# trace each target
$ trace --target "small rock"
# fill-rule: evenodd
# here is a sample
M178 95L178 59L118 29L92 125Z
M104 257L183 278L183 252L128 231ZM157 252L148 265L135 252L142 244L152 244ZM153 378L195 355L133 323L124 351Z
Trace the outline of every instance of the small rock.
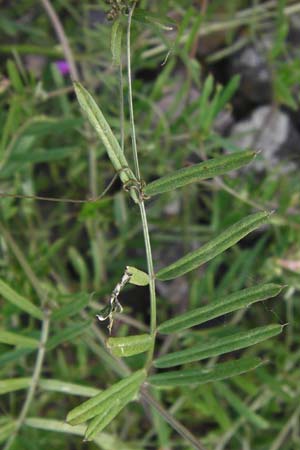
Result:
M295 14L290 17L290 24L288 36L288 42L293 45L293 50L296 51L299 49L300 37L300 14Z
M247 46L233 55L229 63L229 75L230 77L238 73L241 75L240 93L249 101L259 104L267 103L271 101L272 96L271 73L267 61L267 52L272 46L272 37L267 35L256 44Z
M254 163L257 170L262 170L268 167L277 165L282 159L289 160L284 163L284 171L288 171L296 167L291 161L296 154L298 160L300 136L298 132L295 128L288 115L284 112L277 109L273 109L269 106L264 106L255 109L249 118L236 123L232 128L231 132L235 145L242 149L250 148L261 151L262 158L258 158Z

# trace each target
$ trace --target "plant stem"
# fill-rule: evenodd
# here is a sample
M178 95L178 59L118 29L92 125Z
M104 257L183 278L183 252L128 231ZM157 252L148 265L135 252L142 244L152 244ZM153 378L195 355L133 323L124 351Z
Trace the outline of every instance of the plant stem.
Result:
M35 394L36 389L38 385L42 369L46 348L46 343L48 338L50 317L50 313L47 311L45 311L45 316L42 325L41 335L40 342L35 365L33 374L30 386L28 390L27 395L16 424L14 431L6 443L4 450L9 450L11 447L17 435L25 420L31 404Z
M141 388L141 394L142 398L150 405L157 410L157 411L164 419L167 422L188 442L192 445L194 449L199 450L205 450L204 446L200 442L192 433L179 422L166 410L162 406L145 388Z
M155 275L153 266L153 262L151 246L149 232L148 224L144 202L142 200L139 204L142 222L144 238L146 254L148 270L149 280L150 302L151 321L150 326L150 332L154 339L156 330L156 303L155 280ZM152 358L153 352L153 348L149 354L149 358Z
M79 80L79 76L74 58L69 43L68 39L65 33L62 25L57 14L56 13L50 1L48 0L40 0L54 28L57 35L59 41L62 47L64 55L68 63L72 79L77 81Z
M119 70L119 84L120 104L120 126L121 144L121 148L124 153L125 139L125 127L124 106L124 89L123 70L122 61L120 61Z
M138 180L140 180L140 172L138 160L136 137L135 127L133 105L132 86L131 63L131 41L130 43L131 35L131 25L132 17L136 3L135 1L128 14L127 33L127 64L128 86L128 95L130 115L131 131L132 144L134 165L135 167L135 174Z
M47 293L41 288L40 281L27 260L24 254L21 250L19 246L5 226L0 221L0 231L12 252L22 268L27 276L30 282L38 296L42 305L43 306L47 299Z
M148 224L144 201L140 198L139 205L142 223L146 255L149 280L150 304L150 311L151 317L150 322L150 332L153 338L153 344L149 351L146 366L148 369L151 364L154 350L156 327L156 302L155 281L155 277L149 232ZM131 130L132 145L133 155L136 175L139 181L140 179L140 173L137 149L133 104L132 91L131 63L130 40L130 32L132 16L136 3L134 3L128 15L127 38L127 61L128 83L128 95L130 116Z

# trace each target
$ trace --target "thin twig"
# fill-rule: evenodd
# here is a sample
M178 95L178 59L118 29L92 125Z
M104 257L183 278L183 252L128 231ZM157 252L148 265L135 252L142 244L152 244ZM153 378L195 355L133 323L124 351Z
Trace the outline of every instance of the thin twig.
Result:
M66 203L84 204L85 203L94 203L100 201L107 193L114 183L117 177L116 173L108 185L100 195L94 198L86 199L87 200L81 199L60 198L54 197L49 197L32 195L28 195L16 194L5 192L0 192L0 198L13 198L33 200L39 200L51 202Z
M44 319L42 324L41 337L34 370L30 386L28 390L27 395L19 416L17 420L15 429L6 443L4 450L9 450L11 447L17 435L25 420L27 415L36 391L39 381L41 375L43 363L46 350L46 344L48 337L49 332L50 314L48 311L45 311Z
M272 445L269 450L279 450L284 448L284 442L287 441L287 437L293 427L299 422L300 409L299 405L292 415L291 415L286 423L280 431L278 435L275 439Z
M40 0L49 17L57 35L59 41L61 45L66 59L68 63L71 76L71 78L75 81L79 80L79 74L77 70L76 64L70 47L69 42L59 18L51 4L50 0Z
M51 91L45 93L45 97L41 99L43 100L41 101L46 101L55 97L70 93L74 91L74 90L73 86L68 86L61 88Z
M22 268L27 276L30 282L37 294L40 300L42 305L45 303L47 294L45 292L40 286L40 282L36 275L33 271L26 258L11 234L1 222L0 225L0 231L6 242Z
M141 397L161 415L167 423L169 423L185 440L191 444L194 449L199 450L205 450L205 448L197 438L183 425L179 422L165 409L162 406L148 391L144 386L141 390Z

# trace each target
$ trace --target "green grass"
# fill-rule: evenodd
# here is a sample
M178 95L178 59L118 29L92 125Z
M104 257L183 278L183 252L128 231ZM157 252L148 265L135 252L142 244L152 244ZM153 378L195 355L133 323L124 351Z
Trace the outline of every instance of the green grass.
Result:
M97 201L79 202L99 197L116 175L104 146L82 115L69 77L62 77L54 63L65 56L42 4L35 15L36 3L26 0L1 10L0 52L4 55L1 63L0 100L0 165L1 325L2 337L0 347L0 378L1 398L0 438L5 448L18 449L69 448L80 450L86 429L83 425L70 426L65 423L67 413L98 391L110 388L129 374L151 364L153 354L138 353L123 359L115 358L106 347L107 325L94 318L107 304L127 265L148 271L144 254L143 231L137 207L125 190L119 180ZM256 361L257 355L266 363L247 373L204 385L180 386L170 389L141 391L149 405L145 410L141 402L131 402L93 442L84 444L87 449L197 448L195 442L200 440L204 448L217 450L249 448L257 450L296 449L300 444L298 420L299 339L297 329L299 318L299 213L299 177L297 172L283 175L279 164L258 177L251 167L233 177L229 174L183 186L145 200L155 271L160 270L212 240L247 216L258 211L275 211L266 225L184 277L157 286L157 305L152 298L152 314L147 287L126 284L119 295L124 313L115 315L112 335L126 340L128 335L155 335L155 303L158 324L200 307L206 308L238 291L267 283L287 286L277 298L215 318L208 325L189 328L169 336L159 334L156 340L155 358L190 348L206 348L213 342L229 342L231 335L243 334L272 323L288 324L281 335L228 355L183 365L180 369L187 375L211 368L218 374L230 370L230 363L238 358ZM82 83L95 99L122 148L123 139L127 164L136 172L130 137L134 123L141 176L144 182L149 183L179 169L237 150L229 139L218 136L213 128L218 112L226 107L237 87L237 78L220 89L213 77L209 59L220 58L219 50L231 50L241 25L245 39L259 39L265 20L272 22L276 31L274 46L267 55L274 79L274 105L298 109L299 101L293 94L297 81L298 65L296 59L289 59L288 70L282 59L289 49L285 39L288 19L298 3L281 1L268 9L267 4L252 6L247 2L232 2L224 7L217 0L210 2L204 18L186 1L151 2L152 16L147 21L142 15L133 21L131 40L132 81L134 121L130 120L128 102L128 79L123 71L125 118L120 126L119 70L112 62L110 43L111 22L90 26L90 12L109 8L104 3L94 6L68 1L52 1L70 43ZM212 28L225 32L221 47L198 60L192 52L199 28L205 38L210 38ZM45 55L41 74L31 72L25 55ZM124 405L137 392L134 386L124 393ZM127 184L134 196L144 185ZM59 202L35 200L34 196L57 198ZM178 304L173 300L180 289L184 292ZM111 405L110 413L115 416L119 405ZM192 99L188 98L192 86L198 94ZM170 13L177 23L161 18ZM149 8L149 2L141 1L139 8ZM127 59L123 35L123 60ZM39 341L47 345L35 348Z

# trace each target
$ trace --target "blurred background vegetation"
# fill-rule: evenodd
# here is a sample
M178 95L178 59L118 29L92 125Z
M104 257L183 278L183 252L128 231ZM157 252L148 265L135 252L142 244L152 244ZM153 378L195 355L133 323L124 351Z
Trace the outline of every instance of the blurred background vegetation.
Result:
M226 333L269 323L273 319L287 326L283 335L242 352L260 354L270 363L252 373L221 383L190 389L178 389L157 394L163 402L211 450L300 450L299 414L300 218L299 136L300 132L300 3L292 1L233 1L141 0L138 6L152 12L149 21L137 16L133 23L132 52L133 87L138 144L143 179L147 182L171 171L220 154L251 147L260 151L254 163L239 173L195 185L149 200L147 204L156 270L204 242L247 214L259 210L275 210L271 226L259 231L189 276L167 283L158 283L159 305L159 322L189 308L204 305L231 292L262 282L270 281L287 285L281 297L218 321L209 328L199 328L184 334L181 339L190 345L210 336L222 336L225 322ZM94 319L128 264L146 270L138 211L116 181L105 196L96 202L70 203L63 199L84 200L99 196L115 176L103 147L82 116L71 83L72 68L62 38L68 37L77 78L93 93L116 134L120 136L118 72L112 63L110 48L111 23L105 18L110 6L103 1L67 0L13 2L2 0L0 4L0 194L0 278L12 289L37 305L46 304L54 313L40 382L12 449L81 449L83 429L69 427L64 422L67 411L78 403L78 395L88 396L119 378L123 369L105 349L106 328ZM0 372L0 440L4 443L12 432L32 380L37 351L25 338L40 339L40 322L5 300L3 285L1 289ZM146 414L141 405L129 406L94 443L83 444L85 449L191 449L186 443L154 414ZM125 335L134 330L147 330L149 315L148 290L131 286L121 295L125 313L120 315L114 326L114 335ZM128 113L126 108L125 129L125 151L130 144ZM62 26L62 33L56 34L57 20L48 11L51 4ZM24 379L13 389L8 389L5 379ZM176 341L161 340L162 348L176 348ZM4 330L15 333L20 340L8 342ZM60 202L24 198L34 196L57 198ZM128 362L133 369L140 366L140 355Z

